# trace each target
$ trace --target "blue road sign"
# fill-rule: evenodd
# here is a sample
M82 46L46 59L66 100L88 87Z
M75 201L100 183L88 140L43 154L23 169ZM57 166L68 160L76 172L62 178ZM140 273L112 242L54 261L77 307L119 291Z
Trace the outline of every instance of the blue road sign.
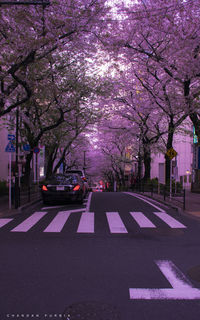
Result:
M9 141L14 140L15 140L15 135L11 134L8 134L8 140L11 140Z
M24 144L23 146L23 150L26 151L30 151L30 145L28 144Z
M15 148L11 141L7 144L7 145L5 149L5 152L15 152Z
M33 150L34 153L38 154L40 152L40 148L38 147L34 147Z

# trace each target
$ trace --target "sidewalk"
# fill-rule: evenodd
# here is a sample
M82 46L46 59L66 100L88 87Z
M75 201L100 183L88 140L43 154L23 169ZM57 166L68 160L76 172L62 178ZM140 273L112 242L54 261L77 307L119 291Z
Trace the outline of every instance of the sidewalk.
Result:
M21 200L20 208L19 206L16 210L13 203L11 209L9 209L9 199L8 195L2 196L0 196L0 218L6 218L20 213L24 210L38 203L41 199L40 193L36 193L31 195L31 201L29 202L27 202L27 198L23 199L23 197L22 196Z
M185 193L185 210L183 210L183 197L177 197L177 200L173 199L172 197L171 201L168 196L165 200L165 202L163 195L159 195L155 193L154 192L152 197L151 195L151 192L147 192L141 193L139 194L146 196L159 202L163 204L173 208L180 212L180 213L184 213L200 218L200 194L198 193L193 193L189 190L186 190Z

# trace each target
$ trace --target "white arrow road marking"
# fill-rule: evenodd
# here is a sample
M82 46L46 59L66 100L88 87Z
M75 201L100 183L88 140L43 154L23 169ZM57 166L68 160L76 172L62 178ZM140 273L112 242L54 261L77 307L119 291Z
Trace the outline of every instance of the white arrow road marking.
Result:
M128 232L125 227L120 217L118 212L106 212L107 219L109 226L111 234L112 233L128 233Z
M83 212L81 216L81 217L77 231L77 233L94 233L94 212Z
M71 213L71 211L60 211L54 218L50 224L48 226L43 232L60 232L64 226Z
M10 231L12 232L26 232L34 226L43 216L47 214L47 212L36 212L29 217L16 227L15 228Z
M155 216L156 215L167 224L172 228L186 228L186 226L181 223L165 212L154 212Z
M4 218L2 219L0 219L0 228L7 224L8 223L14 219Z
M139 225L140 227L145 228L156 228L156 226L141 212L130 212L130 213L135 220Z
M189 300L200 299L200 289L194 288L191 283L179 269L174 265L172 261L164 260L160 260L155 262L161 271L170 283L172 288L151 289L135 288L130 288L129 291L130 295L130 299L144 299L149 300L153 299L168 300Z

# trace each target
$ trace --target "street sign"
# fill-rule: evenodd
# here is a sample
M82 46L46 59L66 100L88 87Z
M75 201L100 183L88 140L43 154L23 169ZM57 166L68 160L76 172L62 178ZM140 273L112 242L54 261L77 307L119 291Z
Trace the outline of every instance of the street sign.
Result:
M15 135L11 134L8 134L8 140L13 141L11 140L15 140Z
M40 148L38 147L34 147L33 150L34 153L38 154L40 152Z
M5 149L5 152L15 152L15 148L11 141L7 144L7 145Z
M167 150L166 154L170 159L171 161L177 154L177 152L172 148L171 148Z
M23 146L23 150L26 151L30 151L30 145L28 144L24 144Z

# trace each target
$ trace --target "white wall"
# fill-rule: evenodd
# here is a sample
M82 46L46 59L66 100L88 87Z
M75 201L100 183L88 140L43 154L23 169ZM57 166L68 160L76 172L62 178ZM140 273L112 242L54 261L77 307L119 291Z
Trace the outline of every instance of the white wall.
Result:
M180 181L180 176L186 176L187 182L184 182L184 186L189 189L191 184L189 181L189 176L192 172L192 168L193 154L192 150L193 138L188 134L189 135L180 134L176 134L173 145L173 148L176 150L177 154L178 177L177 181ZM165 161L164 155L160 153L156 154L153 154L152 157L151 174L151 178L153 178L158 177L159 167L159 163L164 163ZM191 173L187 173L188 170Z

